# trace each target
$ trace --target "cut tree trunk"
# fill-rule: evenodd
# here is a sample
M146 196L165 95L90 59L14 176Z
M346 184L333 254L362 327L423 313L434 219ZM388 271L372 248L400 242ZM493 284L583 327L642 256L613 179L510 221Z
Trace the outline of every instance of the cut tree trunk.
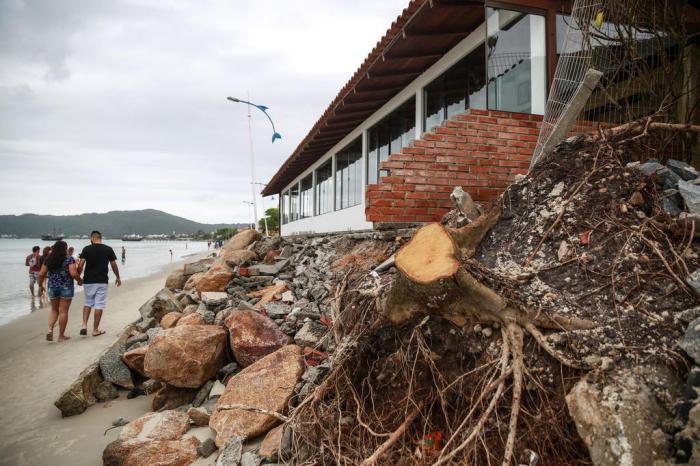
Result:
M563 365L575 368L582 368L581 364L559 353L548 344L538 327L566 330L593 328L595 323L559 315L536 315L509 300L479 280L477 275L469 271L478 269L471 258L479 244L500 218L500 210L498 206L462 228L451 229L435 223L424 226L417 230L411 240L397 253L395 262L398 272L384 304L384 317L396 326L422 315L440 316L461 327L469 323L499 324L502 329L504 357L501 372L501 378L513 377L510 418L502 466L510 466L513 457L524 374L523 333L528 332L540 347ZM476 439L486 423L484 418L457 448L450 451L444 449L435 465L443 464ZM500 385L483 417L487 418L504 392Z

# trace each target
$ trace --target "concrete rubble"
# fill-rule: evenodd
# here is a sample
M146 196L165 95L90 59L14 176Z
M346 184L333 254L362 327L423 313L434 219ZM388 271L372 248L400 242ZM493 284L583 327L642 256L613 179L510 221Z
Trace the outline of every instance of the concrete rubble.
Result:
M132 389L128 397L154 393L151 413L123 427L123 434L104 451L104 464L116 464L120 461L144 465L168 454L187 465L197 457L209 457L221 448L217 464L277 464L282 429L278 418L266 414L234 409L220 410L220 406L240 404L282 414L322 382L329 369L327 354L335 348L328 326L337 277L332 263L359 243L376 242L386 249L386 242L411 231L402 231L331 235L319 237L263 238L244 230L229 241L218 256L186 264L167 278L165 287L139 309L140 319L127 329L122 336L56 403L65 415L78 414L103 398L119 396L116 389ZM188 426L211 426L212 438L202 442L186 434L187 429L171 427L173 419L185 419ZM273 431L261 454L243 449L247 438L263 437ZM144 426L157 431L149 433L139 431ZM372 266L378 265L387 258L383 254ZM165 429L173 434L161 435L158 429Z
M271 465L284 463L284 445L292 435L284 422L295 407L315 392L334 367L333 356L340 344L332 329L340 284L351 266L365 271L367 283L386 283L395 273L394 254L414 232L407 229L267 239L248 229L229 240L217 256L184 265L169 276L165 287L139 309L140 317L100 359L99 363L88 368L56 403L64 416L79 414L96 401L114 396L108 388L142 390L135 394L156 391L152 412L122 428L122 435L105 449L104 464L149 464L168 454L180 464L189 464L198 458L216 458L216 465ZM693 463L700 455L700 314L684 304L675 315L663 307L658 316L676 329L658 344L688 356L689 371L670 369L653 357L639 359L636 365L623 358L619 330L607 324L589 334L581 333L544 335L551 346L569 349L590 368L570 384L565 403L573 426L594 465L628 465ZM652 179L664 213L679 222L700 220L700 181L697 170L681 161L650 161L623 166L630 180ZM574 260L586 264L590 233L553 237L534 259L538 267L563 268ZM534 303L552 299L554 284L544 285L531 268L521 267L522 259L482 254L477 258L515 281L526 282ZM543 185L539 195L526 179L519 187L523 196L539 196L548 200L527 215L546 225L557 216L566 184ZM475 336L461 351L472 355L493 352L492 341L500 335L499 327L479 324L455 332ZM648 194L640 188L620 201L619 211L641 222L651 214ZM457 211L446 219L463 225L482 210L473 205L468 212ZM700 269L682 278L700 295ZM191 427L209 430L208 438L201 441L187 433ZM602 194L619 173L612 173L606 182L590 186ZM557 377L545 368L537 380L547 382ZM391 363L381 373L391 383ZM567 227L575 231L575 222L564 218ZM356 421L342 418L349 425Z

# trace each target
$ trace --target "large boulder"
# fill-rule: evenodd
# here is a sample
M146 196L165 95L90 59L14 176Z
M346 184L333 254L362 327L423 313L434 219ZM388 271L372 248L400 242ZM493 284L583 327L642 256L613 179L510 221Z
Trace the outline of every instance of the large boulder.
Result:
M230 344L236 361L243 367L248 366L267 355L290 343L289 337L282 332L274 321L269 318L251 310L234 310L227 319L225 323L229 330Z
M183 313L175 311L176 312L171 312L163 316L160 322L160 324L163 329L167 329L175 326L179 320L183 315Z
M677 344L694 360L695 364L700 364L700 317L690 322L687 327L683 339ZM700 273L696 271L686 280L694 287L700 288Z
M196 290L200 292L215 291L224 291L233 277L233 270L227 265L223 259L219 259L211 268L200 277L195 286Z
M77 378L57 399L54 404L61 412L63 417L67 417L80 414L85 411L88 407L96 403L97 399L94 395L103 380L98 363L94 363L81 372Z
M184 268L178 268L169 274L167 278L166 277L165 287L171 290L182 289L186 282L188 277L184 273Z
M575 423L578 432L588 449L591 459L596 466L639 465L649 465L669 458L671 454L667 443L650 441L655 437L654 432L673 421L671 400L680 399L683 384L670 369L662 366L642 366L632 369L618 369L609 374L601 381L595 372L590 373L576 384L566 397L568 409Z
M189 416L185 413L178 411L170 410L168 411L148 413L132 421L123 427L118 437L121 441L133 438L160 440L174 440L178 439L189 430Z
M680 193L684 200L689 212L692 214L696 214L700 213L700 186L684 181L680 181L678 184L678 188Z
M674 172L679 176L685 181L690 181L696 179L700 175L696 169L690 165L684 162L678 160L670 159L666 161L666 166Z
M144 320L153 318L153 305L155 301L155 297L152 297L147 301L139 308L139 312Z
M152 410L156 411L177 409L178 407L192 403L199 390L192 388L180 388L165 384L165 385L156 392L152 402Z
M107 445L103 453L103 466L152 466L157 465L180 466L187 466L194 462L198 456L197 449L201 443L197 438L188 435L176 440L157 440L136 438L124 440L117 440Z
M199 272L192 275L190 275L188 279L183 288L183 289L187 291L196 289L197 284L198 284L200 279L204 276L205 272Z
M196 426L200 427L204 427L208 426L210 415L206 409L202 407L190 407L187 412L187 415L192 423Z
M278 457L283 435L284 425L280 425L269 431L264 438L261 444L258 452L260 456L269 461L275 461Z
M177 321L177 326L196 325L205 325L206 323L203 316L196 312L194 313L185 315Z
M256 254L252 251L246 249L238 250L234 250L226 249L221 251L220 257L231 267L238 266L246 262L254 261L258 258Z
M257 361L232 377L229 381L223 394L219 399L210 420L209 426L216 432L216 444L220 447L224 445L228 439L235 437L252 438L266 432L279 423L278 419L272 416L239 409L222 409L229 405L238 404L281 413L285 411L291 398L294 394L294 389L304 370L301 348L295 345L287 345Z
M126 338L121 338L119 342L111 347L100 357L99 362L100 370L104 379L114 384L127 389L134 388L130 370L124 362L121 357L126 351Z
M251 229L247 229L241 231L231 238L222 248L222 252L228 250L232 251L241 250L246 248L255 241L259 240L262 236L258 231Z
M163 316L171 312L182 312L182 307L181 305L173 293L168 288L162 288L155 296L151 308L152 317L154 317L159 323Z
M195 262L186 264L184 266L183 274L186 276L190 276L194 274L206 272L211 266L216 259L209 257L207 258L201 259Z
M119 393L117 391L115 387L112 383L107 381L103 381L98 385L93 393L94 396L98 402L105 402L119 397Z
M161 380L173 386L185 388L199 388L208 380L216 376L217 372L224 365L227 333L222 327L207 325L197 325L195 326L178 326L158 332L149 345L145 358L144 366L146 375L150 378Z
M146 353L148 349L148 346L143 346L128 351L123 354L122 357L123 362L130 368L145 377L144 362Z

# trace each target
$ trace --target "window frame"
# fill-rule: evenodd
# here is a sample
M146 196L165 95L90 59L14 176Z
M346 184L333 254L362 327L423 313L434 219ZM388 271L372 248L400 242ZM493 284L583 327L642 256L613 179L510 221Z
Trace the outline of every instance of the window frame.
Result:
M364 171L364 175L367 181L366 185L378 183L383 174L379 167L381 162L387 160L390 155L396 153L405 147L408 147L410 141L416 139L417 132L416 121L418 101L414 93L388 112L377 122L365 130L367 137L367 151ZM392 123L398 122L400 128L405 120L405 108L412 108L413 119L411 119L412 127L406 131L401 130L399 148L392 148L392 143L396 138L392 139ZM384 159L382 157L381 130L387 130L387 153ZM375 159L376 167L371 167L370 166L370 154L372 151L373 140L375 143L375 149L376 154ZM403 137L412 131L413 137L404 144ZM377 177L370 176L370 170L374 168ZM414 105L409 105L412 101Z
M314 216L323 215L334 211L334 195L335 197L334 188L334 180L333 157L331 157L316 167L313 171L314 179L313 178L314 184ZM323 200L323 197L319 191L321 187L319 180L318 172L322 169L326 168L328 165L330 176L322 181L330 181L328 185L330 195L326 197L329 205L325 211L321 212L321 204Z
M363 161L362 138L360 135L340 150L333 155L334 163L333 179L334 191L335 211L338 211L357 206L363 204L364 192L364 185L362 172L364 165ZM338 181L339 177L338 162L340 157L353 153L360 156L352 163L341 167L340 172L340 184ZM347 194L347 199L344 198L345 174L349 181L353 176L357 177L347 184L353 187L352 192L348 187ZM359 146L359 151L351 152L354 146ZM343 203L347 200L347 206Z
M509 10L542 17L544 21L545 75L544 98L544 107L545 111L553 76L554 70L552 66L556 67L557 60L556 53L556 23L553 19L553 16L560 13L561 9L544 9L505 2L485 0L484 5L484 45L488 40L488 19L487 10L488 8ZM508 110L491 109L489 103L488 47L484 47L485 73L486 71L486 109L489 111L504 111L509 113L533 115L544 115L531 112L524 112ZM554 48L554 57L550 56L552 53L552 48Z

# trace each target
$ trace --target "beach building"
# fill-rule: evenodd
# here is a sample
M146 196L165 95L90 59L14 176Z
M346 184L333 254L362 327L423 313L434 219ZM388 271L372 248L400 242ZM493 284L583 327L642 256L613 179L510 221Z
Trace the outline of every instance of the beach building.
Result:
M369 229L437 221L451 208L449 193L459 185L478 202L487 204L498 196L517 174L526 174L536 144L556 66L564 44L571 4L561 0L514 0L507 2L440 0L413 0L395 21L297 147L266 185L262 195L279 195L281 235ZM588 130L602 114L611 122L613 109L603 95L587 112Z

